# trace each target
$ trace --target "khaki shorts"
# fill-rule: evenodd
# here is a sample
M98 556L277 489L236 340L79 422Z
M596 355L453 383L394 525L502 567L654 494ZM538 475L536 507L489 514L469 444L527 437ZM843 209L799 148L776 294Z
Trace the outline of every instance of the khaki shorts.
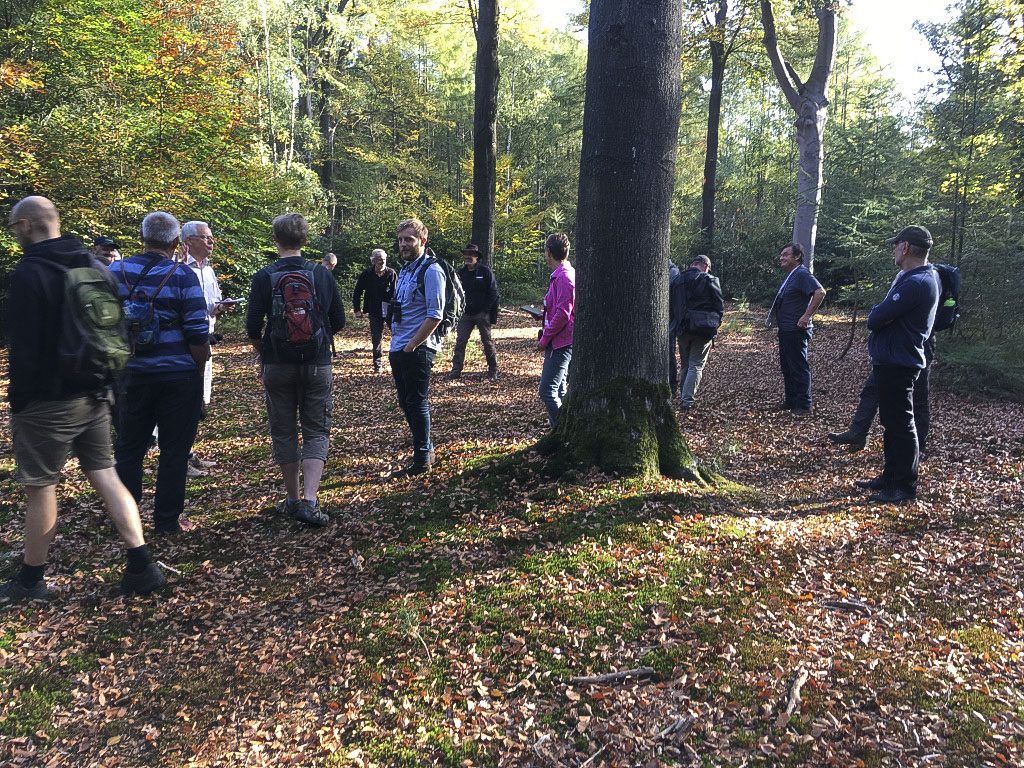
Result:
M110 405L108 401L89 396L67 400L31 402L26 408L11 416L12 437L17 465L16 480L24 486L46 486L58 484L68 456L73 451L84 471L94 471L114 467L111 437Z

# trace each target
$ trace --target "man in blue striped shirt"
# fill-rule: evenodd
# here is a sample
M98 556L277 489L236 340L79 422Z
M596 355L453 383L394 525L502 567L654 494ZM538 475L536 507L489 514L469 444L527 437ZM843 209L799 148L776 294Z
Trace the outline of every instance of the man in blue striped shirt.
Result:
M193 270L173 259L182 234L178 220L170 214L158 210L145 216L140 230L146 251L116 264L111 271L117 281L122 301L131 296L152 304L153 312L160 322L154 339L136 345L123 381L124 402L120 410L115 453L119 477L137 501L141 500L143 459L151 441L154 426L159 427L159 461L153 523L157 534L175 534L187 528L179 520L184 508L187 463L201 413L203 370L210 353L208 315L203 291Z

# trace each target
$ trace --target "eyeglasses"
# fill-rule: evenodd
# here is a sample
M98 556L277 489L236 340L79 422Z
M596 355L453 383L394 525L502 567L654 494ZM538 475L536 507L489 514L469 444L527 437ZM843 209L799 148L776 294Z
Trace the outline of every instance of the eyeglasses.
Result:
M192 240L192 239L205 241L211 243L215 242L215 238L212 235L208 236L195 235L185 238L188 240Z

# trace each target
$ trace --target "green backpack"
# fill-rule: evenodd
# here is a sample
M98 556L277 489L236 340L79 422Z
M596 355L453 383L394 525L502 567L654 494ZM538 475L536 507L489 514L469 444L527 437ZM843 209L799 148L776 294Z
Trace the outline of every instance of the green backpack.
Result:
M110 383L114 375L123 370L132 354L124 323L122 306L113 278L99 261L92 260L88 266L68 267L46 259L37 260L63 272L61 328L57 346L58 369L62 379L74 390L99 389Z

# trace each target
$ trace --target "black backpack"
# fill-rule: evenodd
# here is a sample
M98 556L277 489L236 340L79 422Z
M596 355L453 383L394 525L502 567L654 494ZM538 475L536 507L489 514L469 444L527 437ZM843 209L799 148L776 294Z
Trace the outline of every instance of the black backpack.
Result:
M421 292L425 295L425 273L431 264L438 264L444 273L446 282L445 291L445 303L442 319L433 334L437 339L447 336L458 323L464 313L466 300L464 290L460 280L453 267L446 259L439 258L429 250L418 272L418 281Z
M952 329L960 315L959 299L961 287L961 273L958 267L946 264L933 264L940 278L941 290L933 327L934 332Z

